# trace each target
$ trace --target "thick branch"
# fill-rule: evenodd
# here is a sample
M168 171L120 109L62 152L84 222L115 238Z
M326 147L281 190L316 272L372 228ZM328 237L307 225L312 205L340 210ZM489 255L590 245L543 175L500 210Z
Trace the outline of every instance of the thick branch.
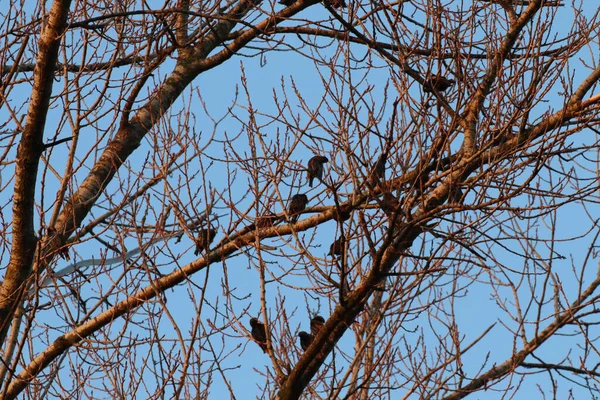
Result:
M25 288L25 281L29 277L34 258L37 239L35 235L33 222L37 173L41 154L44 149L43 136L53 85L54 70L62 37L66 29L66 23L71 0L56 0L52 5L47 23L39 39L39 50L34 75L34 83L25 126L17 152L16 176L13 201L12 242L11 254L5 277L0 290L0 344L4 342L10 322Z

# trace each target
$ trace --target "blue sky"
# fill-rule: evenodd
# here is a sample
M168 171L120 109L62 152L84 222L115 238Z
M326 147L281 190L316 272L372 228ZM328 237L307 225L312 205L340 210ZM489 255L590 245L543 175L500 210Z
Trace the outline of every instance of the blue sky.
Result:
M284 114L287 118L296 117L307 132L328 139L328 133L316 124L294 96L294 89L306 100L306 108L320 113L319 122L328 124L332 131L345 129L341 108L328 109L322 100L326 87L348 98L350 91L325 68L294 52L266 52L263 57L236 57L197 78L164 120L148 136L128 165L134 172L144 169L146 178L157 171L146 162L156 154L152 143L170 140L169 129L177 131L183 124L178 112L189 109L194 115L187 125L188 154L193 153L192 141L202 147L214 133L215 140L200 158L192 160L187 171L175 171L169 177L170 187L159 183L147 197L137 203L137 222L147 212L147 221L155 221L152 208L160 209L159 204L168 199L182 201L188 215L203 210L208 188L230 195L247 207L254 199L248 194L249 176L238 170L233 186L228 179L232 177L228 164L218 161L231 152L222 141L236 137L234 148L238 154L248 155L248 138L245 134L248 102L242 83L242 67L246 78L248 91L264 140L273 145L292 139L294 131L269 116L278 114L275 96L281 104L285 86L291 111ZM260 313L260 277L253 249L248 256L240 255L192 276L190 282L166 291L166 307L185 338L190 338L201 303L200 322L205 329L226 324L234 314L247 329L249 317ZM463 357L464 371L471 377L485 360L487 368L504 361L512 352L513 337L506 332L518 328L498 305L505 302L513 310L511 287L499 286L497 293L491 290L492 279L486 271L474 272L472 265L457 263L441 281L455 279L462 295L453 306L461 333L469 343L496 322L489 335ZM314 290L305 273L310 266L271 256L266 258L268 271L283 280L266 284L267 307L278 332L282 326L283 314L289 320L289 335L298 348L290 356L297 357L300 351L294 334L299 330L308 330L309 317L317 311L326 318L336 304ZM215 335L210 339L213 346L231 354L223 364L235 393L241 398L260 393L264 383L262 373L271 367L270 360L257 346L241 335L240 324L225 329L226 335ZM590 239L585 237L557 245L555 250L566 258L554 261L553 268L568 295L577 291L573 270L579 269ZM283 198L273 206L279 212L290 194L307 191L305 177L297 171L313 155L309 148L316 143L305 139L293 152L279 188ZM163 274L194 260L192 241L186 237L179 243L169 242L166 248L159 246L148 250ZM431 311L429 319L425 314L416 320L408 321L398 339L414 345L421 333L431 349L437 342L436 333L444 331L442 314ZM353 80L364 79L359 87L373 89L366 95L381 106L391 70L377 57L367 60L381 68L354 71ZM585 233L591 226L581 205L563 207L557 217L558 236L569 237ZM45 335L32 341L34 354L46 348L43 343L70 328L50 310L39 312L36 318L37 329L50 328ZM316 257L324 257L337 233L337 225L332 221L300 234L307 242L314 235L311 250ZM568 353L580 352L580 339L567 336L554 338L535 353L549 360L559 360ZM493 257L518 271L530 268L530 281L539 284L535 272L543 269L544 265L523 265L522 259L496 247L486 259L494 270ZM79 285L82 298L93 297L106 290L122 272L122 266L115 266L109 276L98 279ZM48 121L46 138L71 135L68 124L58 122L62 103L57 101ZM101 257L106 250L95 240L74 246L74 261ZM548 376L540 375L525 379L517 398L541 397L536 384L547 390ZM331 160L329 171L333 179L347 170L342 154L333 151L326 141L317 141ZM311 206L332 204L332 198L319 185L308 192ZM572 17L565 6L552 26L561 35L571 29ZM558 87L550 92L537 112L561 107L563 100ZM201 176L197 176L185 189L178 190L178 179L207 167L206 178L210 185L203 185ZM221 200L212 215L220 215L219 241L228 227L229 213ZM66 158L66 145L54 148L51 157L53 167L62 172ZM210 388L211 398L227 398L228 390L216 374ZM120 191L128 180L124 169L107 190L118 199L124 195ZM573 391L573 398L588 398L590 394L567 382L560 385L562 399ZM44 207L47 211L56 190L56 180L48 171ZM163 305L156 303L141 308L131 319L142 325L147 321L146 310L162 309ZM158 328L164 338L177 338L177 333L165 317ZM17 104L29 95L29 86L23 85L12 93L12 103ZM426 235L413 246L414 251L422 242L425 249L435 249L438 241ZM81 130L80 140L94 142L98 133L92 127ZM435 295L443 296L449 286L442 286L437 293L432 291L415 299L415 306ZM350 353L353 345L352 332L347 331L339 346ZM537 220L537 236L542 239L550 236L545 221ZM501 393L490 390L476 394L475 399L494 399L502 397ZM382 122L389 120L391 102L395 95L393 87L388 87L389 98ZM581 61L573 59L574 85L580 82ZM318 5L300 16L324 16L325 9ZM581 49L582 61L593 63L590 53L597 55L597 49ZM62 287L63 298L59 303L72 306L72 292ZM171 70L172 63L167 62L155 75L157 82ZM222 121L215 127L199 102L200 95L211 116ZM142 337L148 332L138 331L130 324L125 335ZM539 241L535 247L543 256L548 254L547 243ZM575 135L575 142L591 140L589 131ZM11 190L4 190L0 195L0 204L8 204ZM521 274L507 272L505 281L523 279ZM124 243L128 251L138 245L130 236ZM79 157L95 158L83 144ZM322 53L341 63L333 48ZM54 267L57 271L70 263L58 258ZM3 220L10 220L10 206L1 209ZM210 352L205 352L203 368L210 368ZM97 123L105 127L114 115L107 115ZM116 320L110 330L116 333L123 322ZM549 315L554 307L550 300L543 308ZM487 234L494 236L496 228L491 220ZM288 239L284 238L265 242L276 246ZM0 120L8 119L7 109L0 109ZM416 96L419 89L414 82L408 90ZM586 172L578 165L578 173L594 176L594 170ZM55 286L43 294L54 299ZM9 176L10 166L3 167L2 176ZM458 7L457 2L448 2L447 10ZM363 47L352 45L353 52L360 54ZM590 15L596 11L590 1L587 5ZM405 389L399 389L393 398L401 398ZM431 352L425 357L433 363L436 355ZM587 267L590 277L595 276L595 268ZM82 168L77 175L83 178L88 169ZM511 249L528 254L533 249ZM331 267L330 263L319 260L323 268ZM147 375L147 385L152 386L152 377ZM343 366L340 356L336 353L336 362ZM301 44L290 35L290 43ZM106 210L93 211L96 217ZM173 147L159 156L174 152ZM206 304L199 300L202 295L206 296ZM526 294L527 284L519 288ZM124 294L115 295L115 299L123 299ZM534 291L542 298L541 288ZM147 281L140 272L138 279ZM101 380L101 372L93 375ZM595 213L592 205L587 212ZM6 264L6 252L1 260ZM383 122L378 128L385 131ZM510 249L516 242L507 243ZM587 166L593 168L593 159Z

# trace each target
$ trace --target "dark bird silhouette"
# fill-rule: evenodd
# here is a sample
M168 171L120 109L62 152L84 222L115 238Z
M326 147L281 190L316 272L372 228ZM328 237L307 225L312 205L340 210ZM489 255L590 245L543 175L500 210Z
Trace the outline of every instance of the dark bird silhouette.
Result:
M293 5L292 4L296 1L294 0L280 0L279 3L280 4L287 6Z
M389 216L395 212L399 211L400 207L400 203L398 199L391 193L386 191L383 195L381 203L381 209Z
M317 178L320 182L323 176L324 166L323 164L329 162L328 158L321 156L314 156L309 160L307 168L308 175L309 187L312 187L314 178Z
M339 210L336 209L333 216L333 219L338 222L342 222L346 221L351 218L352 211L349 209L340 208Z
M370 171L369 181L371 185L376 186L382 183L385 179L386 164L387 162L389 148L386 143L386 147L380 155L377 160L371 172Z
M343 253L344 249L345 242L343 237L340 237L331 244L329 253L327 254L330 256L339 256Z
M250 318L251 332L251 336L253 338L265 353L267 350L267 342L265 325L256 318Z
M308 197L304 194L297 194L291 197L288 207L288 212L292 219L292 223L295 223L298 219L299 215L298 214L305 209L308 203Z
M331 7L335 9L344 8L348 7L347 6L344 0L330 0Z
M196 243L196 248L194 254L197 256L204 251L208 250L210 244L214 239L217 233L216 229L211 227L199 232L199 234L195 241Z
M323 326L325 322L324 318L322 316L316 315L318 316L313 317L310 322L310 326L312 335L316 336L319 332L320 330Z
M300 331L298 335L300 339L300 345L303 351L307 351L306 350L310 345L314 339L314 336L304 331Z
M430 93L434 91L442 92L446 90L456 83L456 81L445 77L440 75L434 75L425 80L423 87L423 92Z
M374 167L373 173L374 181L376 185L377 181L381 181L385 180L385 173L387 158L387 153L385 150L380 156L377 161Z

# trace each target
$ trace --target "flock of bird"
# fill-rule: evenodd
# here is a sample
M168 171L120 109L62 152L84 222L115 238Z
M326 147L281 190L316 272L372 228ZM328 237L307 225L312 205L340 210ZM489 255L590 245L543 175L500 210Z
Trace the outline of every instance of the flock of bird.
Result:
M307 167L307 171L309 187L312 187L315 178L321 182L323 178L324 164L329 161L327 157L316 155L309 160ZM310 333L303 331L299 332L300 346L305 351L310 345L325 322L322 316L317 315L310 320ZM295 223L299 217L299 213L305 209L308 203L308 198L306 194L298 194L292 196L288 205L288 213L291 218L291 222ZM265 353L267 349L267 342L265 325L256 318L250 318L251 334L252 337ZM255 223L258 228L263 227L267 222L273 220L274 215L271 214L257 218Z
M300 344L303 351L306 351L325 323L324 317L317 315L310 320L310 333L303 331L299 332ZM265 325L256 318L251 318L250 321L251 331L251 335L255 342L259 345L263 352L267 352L267 338Z
M328 162L328 158L320 155L316 155L309 160L307 167L308 183L311 189L315 179L322 182L324 170L324 164ZM288 203L287 212L292 223L296 223L301 212L305 210L309 201L306 194L299 193L292 196ZM304 351L308 348L325 322L323 317L317 315L310 320L311 333L303 331L299 332L300 346ZM454 85L455 81L439 75L434 75L424 81L423 91L428 93L437 92L442 92ZM195 255L198 256L201 252L208 250L218 231L210 225L207 229L200 231L196 241ZM250 319L251 335L265 353L267 349L267 339L265 325L254 317ZM257 218L252 226L259 229L272 226L279 217L271 212ZM340 256L343 252L345 242L343 236L332 242L328 256ZM386 155L382 155L377 162L374 169L374 178L382 180L385 172ZM386 213L397 208L398 200L394 198L390 199L384 195L383 203ZM342 211L334 219L341 221L345 221L351 217L351 211ZM336 0L329 2L334 8L345 7L343 0ZM281 0L280 3L289 6L296 0ZM388 197L392 196L387 193Z
M427 93L442 92L453 86L457 82L438 74L431 76L424 81L423 86L423 91ZM307 170L309 187L312 187L315 178L322 182L324 168L324 164L329 161L327 157L319 155L315 155L308 161ZM309 200L306 194L299 193L292 196L289 202L287 211L291 218L292 223L297 222L300 213L305 209L308 204ZM195 256L199 255L203 251L209 249L209 245L215 238L217 231L211 226L205 230L200 232L196 240ZM257 228L263 228L272 226L278 217L273 213L269 213L257 218L253 226ZM373 178L382 179L385 171L386 156L381 156L375 165ZM341 237L331 245L329 255L332 256L339 256L342 252L344 244ZM345 213L345 215L341 215L335 219L345 221L350 217L350 213ZM281 0L280 4L291 5L285 0ZM342 2L343 6L346 7L342 0L336 0ZM335 2L331 2L332 6Z
M315 179L322 182L324 169L324 164L329 161L327 157L316 155L310 159L307 166L308 183L311 188ZM317 315L311 319L310 326L311 333L303 331L299 333L300 343L302 349L306 351L323 325L325 321L323 317ZM299 193L292 196L288 204L287 210L292 223L297 222L300 213L305 209L308 204L308 198L306 194ZM194 254L197 256L204 251L208 251L210 245L218 232L214 227L210 226L205 229L200 231L195 241L196 246ZM250 318L251 336L265 353L267 349L267 341L265 325L256 318ZM271 227L278 218L274 213L268 213L255 219L254 227L259 228ZM334 245L339 242L337 240L332 246L330 250L330 255L340 253L341 249L339 245L334 249ZM338 217L345 221L350 218L350 212L340 214L343 214Z
M329 161L327 157L316 155L310 159L307 166L308 182L311 188L315 178L322 182L324 168L324 164ZM297 222L300 213L305 210L309 201L307 195L299 193L292 196L288 204L287 210L293 224ZM197 256L204 251L209 249L209 246L215 238L217 231L214 227L211 226L199 232L195 242L196 246L194 254ZM257 217L253 226L260 229L272 226L278 218L274 213L268 213L262 216Z

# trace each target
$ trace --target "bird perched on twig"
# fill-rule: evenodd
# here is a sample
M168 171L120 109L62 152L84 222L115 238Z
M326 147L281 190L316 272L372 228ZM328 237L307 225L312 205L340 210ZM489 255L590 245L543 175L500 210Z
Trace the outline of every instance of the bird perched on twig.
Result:
M292 219L292 223L294 223L298 220L299 216L298 214L305 209L308 203L308 197L304 194L297 194L291 197L288 207L288 212Z
M196 248L194 254L197 256L204 251L208 250L210 244L214 239L217 233L216 229L211 227L199 232L199 234L195 241L196 243Z
M317 155L311 158L308 163L307 169L308 175L309 187L312 187L314 178L316 178L320 181L322 181L323 174L324 170L324 166L323 164L329 161L327 157Z
M342 222L346 221L351 218L352 213L351 209L340 208L339 211L336 209L333 216L333 219L338 222Z
M347 5L344 0L330 0L329 2L332 8L337 9L342 8L346 8L347 6Z
M434 91L442 92L446 90L456 83L456 81L445 77L440 75L434 75L427 79L423 85L423 92L430 93Z
M265 353L267 350L267 342L265 325L256 318L250 318L251 332L251 336L253 338Z
M343 253L344 249L345 242L343 237L341 236L331 244L329 253L327 254L330 256L335 256L333 257L339 256Z
M385 180L385 173L387 158L387 151L384 151L379 157L375 165L371 174L371 182L374 186Z
M395 212L398 212L401 206L400 202L393 194L389 192L384 192L381 203L381 209L389 216Z
M306 350L310 345L314 339L314 336L304 331L300 331L298 335L300 339L300 345L303 351L307 351Z
M325 322L324 318L321 315L317 315L311 319L310 324L311 332L315 337L319 332L320 330L323 326Z

